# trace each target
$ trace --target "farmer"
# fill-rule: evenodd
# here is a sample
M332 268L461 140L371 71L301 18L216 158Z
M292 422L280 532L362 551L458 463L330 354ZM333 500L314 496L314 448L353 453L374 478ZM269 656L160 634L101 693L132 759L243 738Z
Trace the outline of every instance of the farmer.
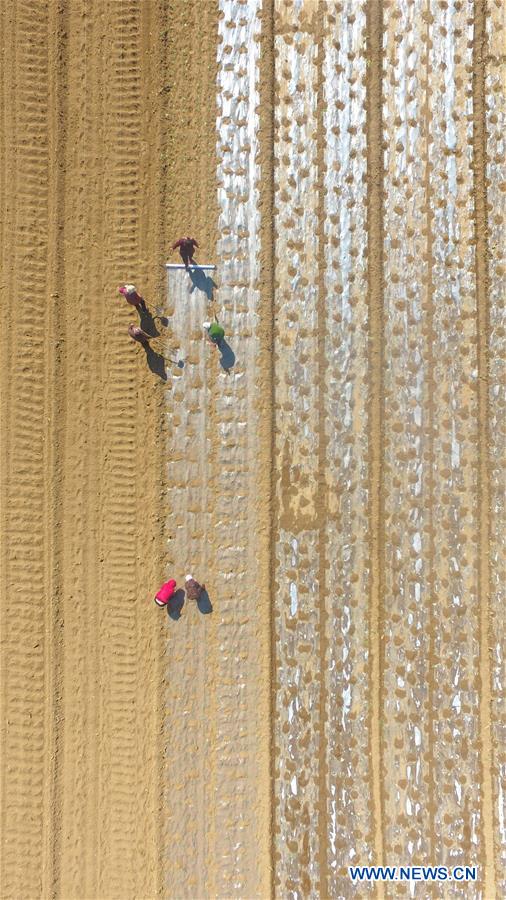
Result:
M138 293L136 287L132 284L125 284L118 287L119 292L123 295L129 304L135 306L136 308L139 307L146 309L146 305L144 300Z
M178 248L185 267L188 271L190 261L194 265L198 265L193 258L194 249L199 246L195 239L188 236L180 239L173 245L172 249L175 250Z
M176 587L176 580L172 579L167 582L163 584L155 596L154 600L157 605L162 607L167 605L174 594Z
M193 577L191 574L187 574L185 579L185 583L186 593L188 599L198 601L200 597L202 592L205 591L205 584L200 585Z
M222 342L224 338L225 333L223 327L216 321L212 323L208 322L204 322L202 327L206 330L210 341L214 344L219 347Z
M130 323L128 327L128 334L134 341L139 342L145 347L149 347L150 335L143 331L139 326L134 323Z

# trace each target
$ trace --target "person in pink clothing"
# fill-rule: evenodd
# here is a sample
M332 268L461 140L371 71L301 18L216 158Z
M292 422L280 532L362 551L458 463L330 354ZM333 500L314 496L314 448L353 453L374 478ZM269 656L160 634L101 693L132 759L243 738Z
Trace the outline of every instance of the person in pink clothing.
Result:
M173 596L175 592L176 586L176 580L170 579L169 581L163 584L155 596L155 602L158 606L162 607L167 605Z
M146 305L144 300L138 293L136 287L132 284L126 284L122 285L119 285L118 290L125 298L129 304L146 310Z
M139 342L146 348L149 348L149 343L151 336L144 332L142 328L134 323L130 323L128 327L128 334L134 341Z

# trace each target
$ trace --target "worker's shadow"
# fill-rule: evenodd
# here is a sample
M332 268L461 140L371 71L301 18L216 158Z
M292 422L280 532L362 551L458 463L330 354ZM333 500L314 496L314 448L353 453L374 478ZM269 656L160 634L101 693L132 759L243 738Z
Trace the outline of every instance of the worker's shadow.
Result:
M144 349L146 354L146 359L149 369L163 381L167 381L168 377L168 374L166 366L167 362L175 366L180 369L184 368L185 364L184 360L179 360L167 359L157 352L149 345L144 345Z
M189 273L192 284L190 291L190 295L196 290L200 290L205 294L209 301L213 301L213 290L218 287L211 277L207 276L202 269L194 268L195 269L190 268Z
M144 308L138 307L138 309L140 320L140 327L151 337L158 337L160 333L155 323L155 319L150 311L147 307ZM161 324L165 326L168 324L168 320L158 316L156 317L160 319Z
M236 361L235 353L225 339L223 338L220 343L218 348L220 352L220 364L226 373L229 374Z
M155 338L160 336L160 332L157 327L155 320L157 318L164 327L168 326L168 319L158 315L154 317L147 307L144 308L138 307L140 322L140 326L150 337ZM166 366L166 360L161 354L157 352L150 346L144 346L146 354L146 359L149 369L163 381L167 381L168 377ZM184 363L181 359L177 363L173 360L170 361L175 364L180 368L184 368Z
M166 367L166 362L163 356L155 351L149 346L144 346L146 355L146 359L149 369L163 381L167 381L168 377Z
M167 612L170 618L176 621L181 617L181 612L184 605L185 597L185 593L183 589L177 589L167 604Z
M209 614L213 612L213 607L207 591L204 587L197 601L197 605L200 613L204 614Z

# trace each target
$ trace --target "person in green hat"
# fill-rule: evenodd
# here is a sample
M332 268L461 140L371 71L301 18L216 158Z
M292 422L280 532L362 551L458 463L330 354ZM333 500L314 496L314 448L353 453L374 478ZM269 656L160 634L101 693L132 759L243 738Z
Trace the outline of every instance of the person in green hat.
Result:
M224 338L225 333L223 327L216 321L211 323L209 322L204 322L203 327L207 332L210 341L214 344L219 347L222 342Z

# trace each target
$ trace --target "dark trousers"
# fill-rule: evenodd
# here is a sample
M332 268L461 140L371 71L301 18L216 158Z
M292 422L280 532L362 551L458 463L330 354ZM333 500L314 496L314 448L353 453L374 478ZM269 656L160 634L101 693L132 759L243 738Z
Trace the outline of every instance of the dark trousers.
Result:
M180 254L184 264L187 269L190 263L195 264L192 253L189 251L181 249Z

